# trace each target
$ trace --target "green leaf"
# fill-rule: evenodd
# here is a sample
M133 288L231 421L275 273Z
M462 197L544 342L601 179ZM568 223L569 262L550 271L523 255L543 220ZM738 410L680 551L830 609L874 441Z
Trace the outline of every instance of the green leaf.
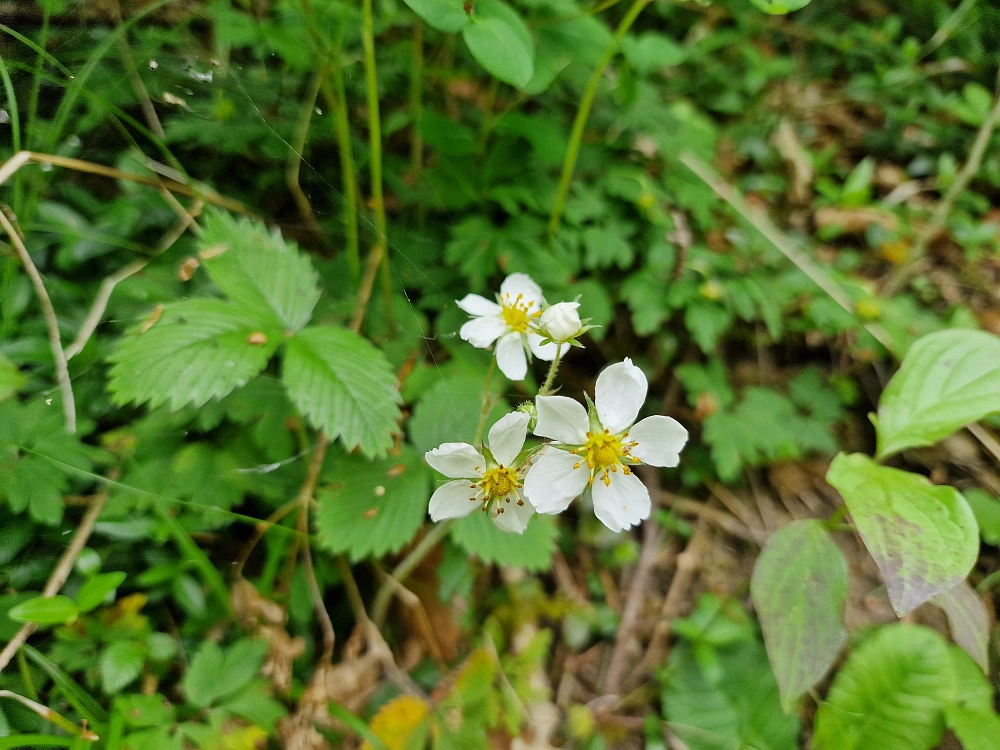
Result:
M969 654L984 671L988 672L988 646L990 629L989 618L985 604L968 582L964 581L953 588L935 595L931 598L931 602L943 610L947 617L953 640Z
M880 399L876 425L878 434L878 457L883 458L906 448L931 445L966 425L1000 410L1000 338L983 331L967 329L946 329L922 337L908 351L900 368L887 385Z
M955 733L965 750L997 750L1000 744L1000 716L989 710L978 710L956 705L951 705L945 708L945 718L947 726Z
M784 710L791 711L797 699L821 679L833 663L846 638L842 617L848 572L846 562L819 520L800 520L789 524L770 537L756 562L751 583L751 594L762 628L770 662L776 677Z
M332 459L332 468L323 474L324 485L318 495L319 504L316 515L318 537L321 545L335 553L347 553L355 560L398 552L401 547L412 539L421 526L426 516L429 495L429 471L414 450L405 446L402 455L371 461L358 456L343 456Z
M287 713L285 707L271 696L268 682L264 680L256 680L235 695L221 703L220 707L246 719L268 731L272 731L277 720Z
M469 18L464 9L464 0L403 0L415 13L432 27L442 32L453 33L460 31L469 23Z
M845 206L854 207L867 203L871 196L871 186L874 175L875 160L870 156L863 159L850 174L844 184L841 194L841 203Z
M100 671L103 689L106 694L111 695L116 693L136 679L144 665L146 652L145 644L130 640L121 640L113 643L105 650L100 660Z
M795 750L799 725L797 717L783 713L779 701L777 687L763 647L757 640L746 640L723 648L702 647L683 641L671 650L669 665L664 675L662 702L670 728L690 750L739 750L746 747L761 750ZM707 655L713 662L712 674L707 674L701 663Z
M24 385L26 381L19 368L7 358L4 354L0 353L0 402L17 393Z
M56 525L62 520L64 508L63 493L67 488L66 475L45 459L35 456L26 456L18 460L9 476L9 483L6 490L11 510L21 514L27 507L32 518L48 525Z
M471 373L464 372L439 379L420 399L407 426L411 443L422 453L437 447L445 442L473 442L478 425L483 389L483 377ZM488 430L497 420L510 411L509 403L504 398L498 398L486 421L483 433L488 435Z
M976 518L982 539L986 543L996 547L1000 547L1000 500L984 490L977 488L970 488L963 493Z
M189 702L201 709L217 703L222 699L235 694L250 684L261 668L269 646L265 640L242 639L225 650L213 642L205 641L191 663L181 683Z
M839 454L830 466L826 480L843 495L859 533L881 572L894 610L901 616L911 611L934 595L952 588L964 580L977 559L979 542L975 518L961 494L951 486L934 486L924 477L900 470L880 466L863 454Z
M550 567L557 529L554 519L550 516L534 515L522 535L514 534L500 530L486 514L478 511L456 521L450 533L455 542L470 554L485 562L518 567L534 571L546 570Z
M687 306L684 317L685 325L703 352L710 355L714 353L719 339L731 326L733 322L733 315L722 306L708 303L695 302Z
M843 667L839 670L825 701L818 711L812 746L826 750L927 750L940 740L944 726L942 711L955 694L956 684L947 646L936 632L921 626L895 624L880 628L853 652Z
M646 32L636 38L628 37L622 40L622 49L629 63L642 75L646 75L668 67L673 67L685 61L687 55L684 49L666 36L652 32Z
M129 724L134 726L147 727L165 725L173 723L175 719L176 711L163 695L157 693L153 695L132 694L120 696L115 700L116 706Z
M306 325L320 296L318 277L308 257L299 252L294 243L286 243L278 230L270 231L260 222L243 217L235 218L220 211L211 211L207 216L199 245L206 257L204 264L216 285L234 304L262 315L266 312L275 319L276 324L296 332Z
M788 13L802 8L809 4L810 0L750 0L754 5L765 12L774 15L779 15Z
M89 612L104 602L110 593L116 590L126 578L126 572L110 572L93 576L82 586L77 596L77 605L81 613Z
M22 622L32 622L42 625L64 624L75 621L79 614L76 604L66 596L57 595L52 597L46 597L38 596L18 604L9 610L8 615L11 619Z
M114 364L111 370L109 388L119 404L149 402L152 408L167 402L174 411L185 405L201 406L213 398L219 398L245 384L265 367L283 337L280 329L268 328L246 310L221 300L199 299L180 302L165 307L159 321L145 332L139 327L123 340L110 359ZM262 334L267 338L265 343L251 343L253 334Z
M463 37L473 57L494 77L517 87L525 86L533 76L535 51L532 39L525 25L515 11L498 0L477 0L469 23L462 28Z
M348 451L358 447L369 457L384 454L391 445L400 415L398 405L401 401L395 376L383 354L366 340L354 332L335 326L306 328L289 340L283 364L283 379L292 401L314 426L325 431L332 440L339 437Z

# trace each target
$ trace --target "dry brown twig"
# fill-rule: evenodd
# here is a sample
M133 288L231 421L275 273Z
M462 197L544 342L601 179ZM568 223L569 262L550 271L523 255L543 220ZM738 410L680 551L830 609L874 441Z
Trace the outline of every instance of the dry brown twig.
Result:
M90 506L83 516L74 535L49 578L40 596L47 598L55 596L62 588L68 578L77 559L86 545L93 530L94 526L110 495L105 491L94 496ZM25 623L0 653L0 672L6 667L15 654L37 628L36 623Z
M704 518L732 536L757 544L761 541L758 535L734 516L712 507L707 503L680 497L664 491L656 497L656 501L683 515L692 515L699 518Z

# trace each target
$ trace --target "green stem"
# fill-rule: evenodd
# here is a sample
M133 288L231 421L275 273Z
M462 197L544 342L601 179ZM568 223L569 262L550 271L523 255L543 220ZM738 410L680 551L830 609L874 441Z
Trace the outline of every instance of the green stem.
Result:
M433 526L413 550L396 567L391 573L391 578L402 583L416 567L447 533L453 523L453 519L449 519ZM391 582L384 581L377 593L372 608L372 620L379 629L384 624L393 592Z
M369 109L370 173L372 200L377 236L376 241L381 247L381 271L384 299L386 305L387 327L391 337L395 328L393 311L391 274L389 266L387 228L384 201L382 177L382 148L377 75L375 52L372 0L363 0L363 22L362 39L364 51L368 111Z
M559 366L562 352L562 344L557 344L557 348L556 355L551 364L545 381L542 386L537 395L540 396L544 396L549 395L552 382Z
M331 56L331 74L333 82L333 91L325 81L322 88L323 95L335 118L335 130L340 156L342 188L345 203L343 221L345 226L347 259L352 279L356 285L360 280L361 273L360 260L358 218L358 191L355 179L356 170L353 158L345 88L341 64L341 43L338 35L338 42Z
M422 112L423 70L424 65L423 42L423 22L418 18L413 27L412 54L413 54L410 82L410 112L413 119L413 130L411 146L411 171L415 182L419 180L423 161L423 141L419 129L419 122Z
M558 188L548 228L548 234L551 240L557 233L572 179L583 136L584 129L600 83L608 66L616 53L620 42L640 13L651 0L633 0L632 5L622 19L611 42L602 55L586 87L574 122Z

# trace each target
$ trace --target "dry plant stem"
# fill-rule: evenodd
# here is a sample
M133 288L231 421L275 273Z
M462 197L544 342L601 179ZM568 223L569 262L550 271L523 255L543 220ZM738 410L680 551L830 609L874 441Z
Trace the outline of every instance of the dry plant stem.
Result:
M193 218L200 214L204 204L200 199L194 203L190 209L184 211L184 215L162 238L155 254L151 257L133 261L104 279L88 313L74 341L64 349L67 361L81 352L99 325L114 290L118 284L142 270L157 257L172 246L188 227L200 235L201 231ZM164 190L165 195L173 201L177 201L168 191Z
M74 535L49 578L40 596L47 598L55 596L62 588L68 578L77 559L86 545L93 530L95 524L109 497L107 491L94 496L92 503L82 518ZM27 623L21 627L14 637L0 653L0 672L5 668L18 650L38 627L35 623Z
M582 97L579 108L574 121L558 187L548 227L548 234L551 239L556 235L570 187L586 124L600 83L608 66L616 53L620 42L640 13L652 0L635 0L621 21L612 40L604 52L593 72Z
M171 192L199 199L209 204L216 205L241 214L250 215L250 211L240 203L220 195L212 189L198 183L191 185L173 179L163 180L157 178L123 172L115 168L78 159L37 152L23 151L14 156L0 168L0 184L18 169L26 163L48 164L73 170L160 188L165 188ZM8 167L18 159L16 168Z
M391 578L400 582L404 581L424 558L439 542L451 527L452 521L448 520L435 524L411 552L391 572ZM379 629L384 625L393 592L392 587L384 583L377 592L372 606L372 620Z
M310 202L300 184L300 171L311 119L322 82L327 73L321 67L314 76L303 103L286 169L286 185L292 194L303 220L318 238L323 239L323 231L317 219Z
M1000 442L986 429L977 423L973 423L966 426L969 431L993 457L1000 466Z
M299 507L299 501L297 496L276 510L266 519L257 523L253 537L247 542L233 572L237 578L241 577L244 567L254 549L266 532L290 513Z
M35 701L8 690L0 690L0 698L9 698L20 703L43 719L52 723L69 733L86 741L96 741L101 739L90 730L78 727L59 713Z
M706 503L676 496L671 493L664 491L655 496L658 502L679 513L705 519L732 536L757 544L761 543L760 535L755 533L742 522L733 516L710 506Z
M708 185L721 198L725 201L745 220L753 226L798 268L835 302L850 315L855 316L854 303L832 277L806 253L799 249L770 219L764 212L749 206L737 190L718 175L712 167L691 152L682 152L679 160ZM895 343L882 327L872 323L865 323L864 326L875 339L891 352L895 353Z
M152 101L138 71L128 45L127 31L122 29L117 39L117 44L121 58L132 88L138 99L145 120L151 131L161 140L165 138L164 130L156 112ZM120 5L116 0L113 7L114 13L117 17L118 26L122 26L122 17Z
M905 286L922 264L931 241L944 228L954 203L960 193L965 189L981 167L984 155L1000 118L1000 75L998 75L997 90L992 108L978 131L966 162L941 200L937 205L930 220L920 233L909 254L909 259L895 271L883 290L884 296L892 296Z
M76 417L75 402L65 354L62 348L57 318L42 278L29 255L17 229L13 225L7 215L9 209L5 206L0 206L0 224L9 236L30 279L40 303L47 326L49 342L55 365L57 380L62 396L65 426L65 431L70 434L76 434Z
M445 661L439 644L434 634L432 625L425 607L417 595L383 570L379 569L383 582L391 587L400 600L410 609L416 619L418 627L432 657L439 666L445 666Z
M637 566L631 580L604 683L604 693L615 695L620 694L625 671L629 644L638 625L643 602L648 588L651 574L658 555L663 536L653 514L643 523L643 539L641 552ZM641 472L651 494L661 494L658 470L653 469Z

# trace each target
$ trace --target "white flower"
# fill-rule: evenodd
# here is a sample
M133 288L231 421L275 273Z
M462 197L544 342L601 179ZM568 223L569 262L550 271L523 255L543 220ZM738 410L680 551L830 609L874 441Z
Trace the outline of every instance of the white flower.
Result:
M508 532L523 533L535 509L524 497L521 490L528 463L514 463L523 448L530 416L521 412L512 412L493 424L488 437L489 450L482 452L467 443L446 443L425 454L426 461L435 469L453 480L440 486L431 497L429 511L433 521L463 517L480 508L489 514L498 527Z
M487 348L499 339L496 348L497 364L505 376L514 381L523 380L527 372L527 352L545 361L552 361L556 355L557 346L553 344L542 344L542 336L529 329L529 322L540 315L544 302L540 287L525 274L516 273L509 276L502 282L496 304L476 294L469 294L457 303L459 308L474 317L460 328L460 337L478 348Z
M574 338L580 331L582 323L577 310L580 306L578 302L560 302L545 309L539 319L539 330L553 342L562 343Z
M647 381L641 370L626 359L605 369L598 378L595 392L596 412L589 414L579 402L562 396L540 396L536 398L538 417L534 433L553 440L531 468L525 480L524 493L539 513L562 513L573 499L590 488L596 516L612 531L627 529L649 516L651 504L647 488L630 468L641 463L659 467L673 467L679 463L679 454L689 434L676 420L663 416L651 416L633 424L646 397Z

